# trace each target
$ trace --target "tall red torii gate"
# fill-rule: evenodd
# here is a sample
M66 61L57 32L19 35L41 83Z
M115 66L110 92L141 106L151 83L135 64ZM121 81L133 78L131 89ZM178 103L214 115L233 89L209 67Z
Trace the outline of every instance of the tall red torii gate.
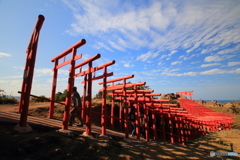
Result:
M81 58L82 57L81 53L80 55L77 55L77 49L86 43L86 41L87 40L83 39L78 42L60 54L52 59L51 60L53 63L54 61L53 76L52 87L51 98L50 109L49 113L49 117L52 118L53 116L54 105L56 88L57 84L57 77L58 69L68 64L70 64L70 68L68 80L67 91L67 95L65 101L65 109L64 113L63 124L62 129L68 129L68 124L69 114L71 103L71 96L72 88L74 85L75 66L75 61ZM71 59L66 61L66 56L71 53L72 53ZM63 57L63 61L60 65L59 63L59 59L62 59Z
M68 49L51 60L53 62L55 62L53 72L54 70L53 78L52 93L51 100L51 104L50 108L49 117L52 118L53 114L55 95L57 80L57 69L70 63L69 76L67 91L67 95L65 103L65 107L62 130L63 129L68 129L68 124L69 114L71 103L71 90L74 85L74 79L79 76L84 76L84 81L81 82L84 83L83 92L83 98L82 102L83 110L82 115L84 120L86 120L86 129L85 133L89 135L90 133L91 135L91 110L92 88L92 81L95 80L102 79L103 77L103 81L106 81L106 78L113 75L113 72L109 73L107 73L107 67L115 63L115 61L112 61L97 67L92 68L93 61L94 61L101 57L101 55L97 54L94 56L78 64L74 64L76 63L74 62L82 57L81 53L80 55L76 55L77 48L78 48L85 44L87 42L83 39ZM93 77L92 78L92 73L102 69L103 69L103 75L95 77L95 73ZM65 57L70 53L72 53L72 58L69 60L65 61ZM88 65L88 69L86 71L82 71L82 69L84 65ZM62 64L58 65L58 61L62 58L64 58ZM79 69L79 73L76 73L75 69ZM85 102L87 102L87 106L86 104Z
M34 69L37 51L38 43L39 36L41 28L45 19L45 18L43 15L39 15L35 26L28 46L26 52L27 54L25 67L23 75L23 79L21 93L19 104L19 113L21 113L19 125L21 127L26 127L28 110L29 106L29 102L32 85L32 82L34 73Z

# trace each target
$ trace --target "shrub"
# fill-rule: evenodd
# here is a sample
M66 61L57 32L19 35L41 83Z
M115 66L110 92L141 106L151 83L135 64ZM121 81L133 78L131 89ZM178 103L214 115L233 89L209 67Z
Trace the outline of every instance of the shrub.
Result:
M0 96L0 104L17 104L18 102L18 100L16 98L12 97L7 97L4 95L5 96Z
M233 101L235 102L231 102L231 106L230 109L231 109L233 113L240 113L240 102Z

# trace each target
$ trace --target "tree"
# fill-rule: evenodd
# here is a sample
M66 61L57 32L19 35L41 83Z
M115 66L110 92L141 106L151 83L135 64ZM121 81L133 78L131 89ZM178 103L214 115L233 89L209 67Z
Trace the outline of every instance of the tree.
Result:
M64 90L62 94L62 92L57 92L59 93L55 94L55 100L58 101L65 101L67 94L67 90Z

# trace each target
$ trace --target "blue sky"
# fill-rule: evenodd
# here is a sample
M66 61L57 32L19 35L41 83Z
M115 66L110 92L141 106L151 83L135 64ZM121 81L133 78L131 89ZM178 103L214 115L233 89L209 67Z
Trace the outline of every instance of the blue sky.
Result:
M32 94L50 96L51 91L52 73L53 64L50 60L80 40L86 38L87 44L78 49L78 54L82 53L84 57L76 62L78 63L98 53L102 56L94 62L93 67L114 60L117 62L107 70L115 73L110 79L134 74L136 76L130 82L145 82L156 93L173 93L183 91L194 91L193 99L218 100L235 100L240 99L240 1L236 0L205 0L165 1L151 0L147 1L141 0L128 1L124 0L114 0L110 1L104 0L23 0L19 1L11 0L0 0L0 89L4 89L7 94L17 95L21 88L23 73L26 57L25 51L38 16L40 13L46 17L40 35L32 89ZM69 65L60 69L57 85L57 91L63 91L67 86L68 71ZM81 76L74 81L82 94ZM101 86L94 80L93 93L97 93Z

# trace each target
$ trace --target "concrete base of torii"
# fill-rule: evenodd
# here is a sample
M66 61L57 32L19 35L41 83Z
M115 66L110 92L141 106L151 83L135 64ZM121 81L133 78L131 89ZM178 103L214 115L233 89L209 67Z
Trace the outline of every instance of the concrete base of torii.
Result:
M14 128L14 130L19 131L17 132L24 133L31 132L32 131L32 127L27 124L26 125L25 127L21 127L18 123Z

